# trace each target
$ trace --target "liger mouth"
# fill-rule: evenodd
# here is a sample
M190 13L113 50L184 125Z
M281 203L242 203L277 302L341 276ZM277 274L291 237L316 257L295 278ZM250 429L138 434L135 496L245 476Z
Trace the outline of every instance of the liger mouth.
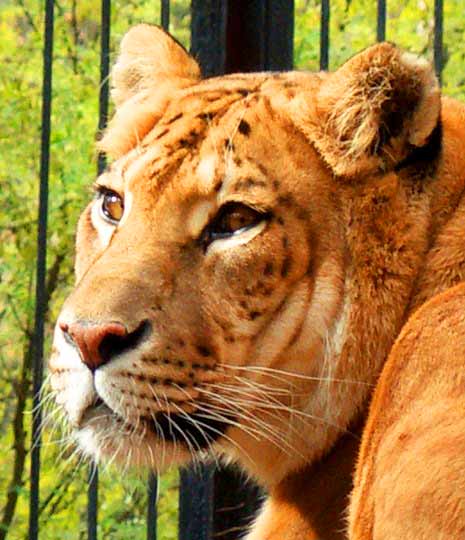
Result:
M187 413L156 412L153 417L144 416L140 418L142 425L147 428L158 438L167 442L180 444L188 448L192 448L199 451L208 449L215 442L223 436L231 420L223 413L221 418L217 419L208 414L199 412ZM98 398L85 412L99 412L103 414L112 415L125 425L129 430L133 427L136 432L136 427L131 425L127 420L118 414L107 405L102 398Z

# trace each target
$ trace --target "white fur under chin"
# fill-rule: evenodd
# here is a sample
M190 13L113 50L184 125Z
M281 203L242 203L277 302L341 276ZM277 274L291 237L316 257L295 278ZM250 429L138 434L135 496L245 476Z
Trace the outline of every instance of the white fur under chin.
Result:
M136 429L116 420L110 409L104 414L97 408L88 414L83 427L75 431L75 438L83 453L97 462L115 463L126 468L147 468L160 473L174 465L180 465L188 461L190 457L188 451L178 445L162 442L147 428L140 426Z

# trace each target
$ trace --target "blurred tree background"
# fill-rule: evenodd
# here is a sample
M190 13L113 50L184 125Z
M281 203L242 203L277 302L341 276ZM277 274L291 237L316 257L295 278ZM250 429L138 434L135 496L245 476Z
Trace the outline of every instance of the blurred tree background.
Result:
M0 394L0 538L27 540L31 391L30 353L33 322L42 74L43 3L37 0L3 0L0 4L0 93L2 105L0 111ZM73 281L73 237L77 218L89 197L89 188L96 173L97 162L94 145L97 129L99 72L100 6L93 0L55 0L55 25L48 249L47 291L50 300L46 326L48 347L55 318L63 298ZM64 434L46 425L42 457L40 523L43 540L86 538L86 491L87 467L72 450L64 450L59 440ZM136 540L145 538L146 479L132 474L115 481L115 471L109 473L104 467L100 477L99 538L115 540L131 537ZM376 34L376 0L331 0L330 67L335 68L357 51L374 42ZM434 0L388 0L387 38L410 50L432 58ZM445 0L444 33L445 44L444 93L459 98L465 97L465 20L462 0ZM295 47L295 67L317 71L319 62L319 30L320 2L316 0L296 0ZM158 23L160 19L159 2L152 0L113 0L112 6L111 44L114 52L124 32L132 25L141 21ZM170 472L161 479L159 506L159 537L163 540L175 539L177 530L177 472ZM170 30L185 46L189 47L190 1L172 0Z

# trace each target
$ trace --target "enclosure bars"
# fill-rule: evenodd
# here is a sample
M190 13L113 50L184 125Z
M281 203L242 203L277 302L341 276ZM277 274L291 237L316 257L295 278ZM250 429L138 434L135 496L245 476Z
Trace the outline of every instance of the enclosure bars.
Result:
M54 15L54 0L46 0L45 9L43 64L42 110L39 199L37 245L36 285L34 330L32 362L33 395L31 469L29 511L29 540L38 540L39 499L40 457L41 441L42 415L40 404L43 370L44 332L44 324L47 311L46 266L47 236L49 164L50 156L50 131L52 88L53 37Z
M443 0L435 0L434 5L434 63L435 71L440 83L442 82L443 59ZM327 70L329 65L329 46L330 38L329 34L330 14L330 0L321 0L320 46L320 70ZM387 4L386 0L377 0L377 16L376 37L377 41L382 41L386 40Z

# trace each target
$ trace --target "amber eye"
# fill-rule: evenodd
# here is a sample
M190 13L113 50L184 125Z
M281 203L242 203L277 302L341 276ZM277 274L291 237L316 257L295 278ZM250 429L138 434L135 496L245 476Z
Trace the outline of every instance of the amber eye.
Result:
M99 197L101 202L101 213L104 219L113 223L113 224L118 223L121 219L124 213L124 203L122 198L115 192L111 190L104 189L100 191Z
M261 212L241 203L230 202L223 206L213 220L207 226L204 230L201 236L201 243L206 247L210 243L215 240L228 237L245 231L256 225L269 217L269 214Z
M241 205L235 206L222 213L220 218L216 224L217 233L230 234L255 224L259 215L256 211L249 207Z

